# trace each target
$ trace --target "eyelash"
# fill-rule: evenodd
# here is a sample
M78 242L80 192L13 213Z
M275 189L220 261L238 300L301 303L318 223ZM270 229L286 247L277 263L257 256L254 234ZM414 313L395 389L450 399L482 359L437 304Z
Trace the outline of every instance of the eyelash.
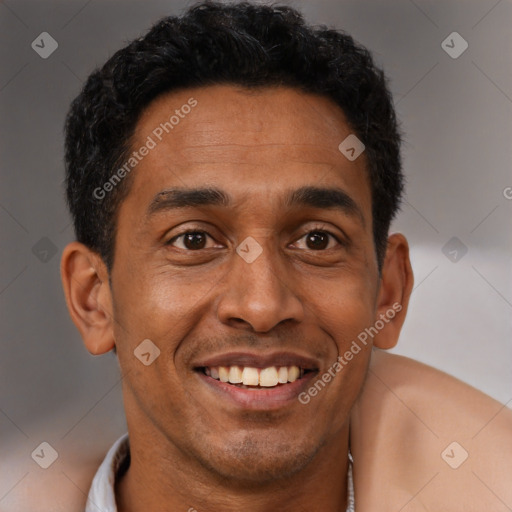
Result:
M312 233L324 233L331 237L341 246L347 245L337 236L331 232L325 229L321 228L315 228L307 231L300 237L296 240L299 240ZM195 233L205 234L213 240L215 240L213 236L205 230L194 229L190 229L179 234L175 236L166 243L166 245L172 246L172 243L188 234ZM188 251L193 252L197 252L201 249L195 251L190 249L181 249ZM315 251L316 252L321 252L329 249L324 249Z

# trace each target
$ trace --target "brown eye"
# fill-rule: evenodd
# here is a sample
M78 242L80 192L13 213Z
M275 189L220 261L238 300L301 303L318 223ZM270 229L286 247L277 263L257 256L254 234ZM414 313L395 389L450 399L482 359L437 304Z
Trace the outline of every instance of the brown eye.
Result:
M195 232L193 233L189 233L185 234L183 242L185 247L192 250L199 249L203 249L206 244L206 238L205 233Z
M343 246L343 243L333 234L328 231L318 229L310 231L297 240L294 245L300 247L298 248L314 251L321 251L331 249L337 246Z
M182 249L191 251L204 249L207 246L208 238L212 239L206 232L200 231L189 231L175 237L168 242L168 244Z
M309 249L316 250L321 250L326 249L329 243L329 239L330 235L327 233L319 231L314 231L306 234L306 243Z

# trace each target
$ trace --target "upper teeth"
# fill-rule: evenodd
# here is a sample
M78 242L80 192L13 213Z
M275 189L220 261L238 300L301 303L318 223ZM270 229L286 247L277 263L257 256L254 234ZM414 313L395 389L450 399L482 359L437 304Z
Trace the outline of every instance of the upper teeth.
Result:
M254 367L243 367L234 365L230 366L207 367L205 370L206 374L222 382L228 382L234 384L240 383L249 386L273 387L279 383L283 384L289 382L293 382L299 378L303 372L298 366L285 366L277 367L273 366L259 369Z

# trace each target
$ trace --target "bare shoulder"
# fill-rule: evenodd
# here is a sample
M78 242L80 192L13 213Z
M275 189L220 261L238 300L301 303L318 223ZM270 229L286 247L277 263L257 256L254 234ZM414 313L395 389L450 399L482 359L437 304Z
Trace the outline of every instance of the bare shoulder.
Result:
M512 506L512 410L478 390L443 372L408 358L377 351L373 355L365 386L354 408L351 421L351 435L355 462L354 469L356 482L364 496L360 495L359 510L370 510L378 504L378 499L386 499L393 504L389 509L407 503L406 511L421 510L509 510ZM374 476L371 488L361 477Z
M3 499L0 510L4 512L20 512L27 511L52 512L56 510L65 510L69 512L84 512L88 492L95 474L102 461L100 456L91 458L87 453L77 453L76 459L59 460L47 469L39 469L34 463L17 484ZM19 460L11 460L11 466L19 465Z
M446 373L432 367L409 358L377 350L373 355L369 372L385 386L389 386L391 390L400 394L410 405L423 410L441 430L445 429L451 430L455 427L462 427L466 430L477 429L491 424L494 429L503 430L503 434L510 437L512 426L512 410L479 390Z
M123 432L123 426L114 428L107 417L96 416L95 420L97 425L105 424L105 428L78 428L72 431L66 436L59 435L59 429L76 421L77 408L63 407L58 413L35 422L31 427L32 436L23 441L6 443L0 461L0 472L4 489L0 502L0 512L23 512L27 511L50 512L60 511L73 512L84 512L88 493L95 475L111 445ZM49 447L40 444L43 440ZM79 406L78 413L83 414Z

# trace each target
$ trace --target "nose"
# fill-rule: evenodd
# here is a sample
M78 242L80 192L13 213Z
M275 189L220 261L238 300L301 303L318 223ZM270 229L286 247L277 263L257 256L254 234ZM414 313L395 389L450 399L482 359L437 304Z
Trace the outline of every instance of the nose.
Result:
M248 329L262 333L268 332L278 325L287 322L294 323L301 322L304 317L304 310L302 302L296 294L292 276L287 272L276 251L266 245L260 255L250 263L237 254L233 254L233 260L222 290L217 303L217 314L220 321L233 327Z

